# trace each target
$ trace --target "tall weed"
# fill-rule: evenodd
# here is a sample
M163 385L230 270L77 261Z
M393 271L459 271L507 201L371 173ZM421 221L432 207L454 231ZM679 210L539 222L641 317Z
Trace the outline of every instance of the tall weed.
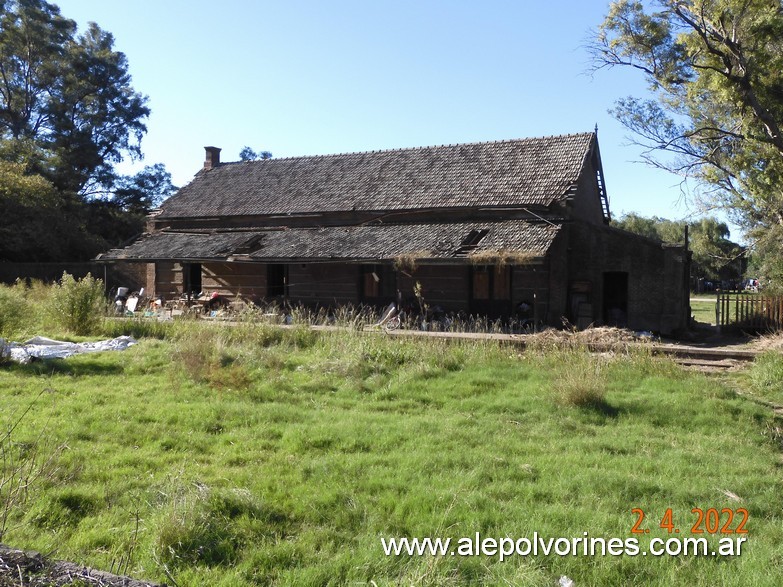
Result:
M53 286L52 293L49 302L49 314L55 325L69 332L79 335L88 335L99 331L106 313L106 302L104 294L104 285L102 280L93 278L90 274L81 279L76 279L65 271L60 281Z
M552 383L553 390L558 403L562 405L605 412L611 410L605 399L607 382L607 365L605 361L593 356L585 350L576 350L572 351L561 351L561 367L555 373Z
M765 398L778 403L783 403L783 355L777 351L767 351L756 358L749 372L749 378L753 392Z
M24 295L23 288L17 285L11 287L0 284L0 337L6 338L10 338L18 334L27 322L30 314L30 306Z

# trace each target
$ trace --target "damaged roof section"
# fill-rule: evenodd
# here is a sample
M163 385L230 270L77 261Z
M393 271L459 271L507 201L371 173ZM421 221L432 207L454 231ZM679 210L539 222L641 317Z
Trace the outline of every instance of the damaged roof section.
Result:
M532 258L544 256L562 227L556 224L532 223L519 220L491 223L468 223L369 225L345 227L274 229L248 231L183 231L165 230L147 234L126 248L113 250L99 257L102 261L123 260L146 261L169 260L192 261L304 261L309 262L339 260L355 261L372 260L391 260L402 255L415 255L419 258L443 262L483 252L512 252L529 254ZM464 245L470 241L469 251Z
M164 203L158 219L197 218L338 212L372 212L376 211L492 207L549 206L572 191L596 142L593 132L539 138L322 156L288 158L218 164L198 173L193 181Z

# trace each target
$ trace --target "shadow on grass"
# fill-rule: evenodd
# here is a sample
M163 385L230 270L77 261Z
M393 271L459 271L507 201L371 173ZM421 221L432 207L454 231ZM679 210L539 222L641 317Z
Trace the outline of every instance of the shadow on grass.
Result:
M116 364L107 364L97 361L86 360L72 361L65 359L36 359L27 364L21 364L13 363L7 366L7 370L11 372L29 375L65 375L78 376L101 375L114 375L124 373L124 366Z
M603 399L595 399L579 406L584 410L588 410L612 419L614 419L618 417L621 411L621 409L608 403L608 402Z

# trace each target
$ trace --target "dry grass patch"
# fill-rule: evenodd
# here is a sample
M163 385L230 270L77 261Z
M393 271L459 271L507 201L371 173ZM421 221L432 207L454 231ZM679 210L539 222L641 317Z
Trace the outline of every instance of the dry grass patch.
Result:
M532 263L539 256L531 252L525 251L514 251L506 249L486 249L472 252L468 257L473 265L495 265L498 267L503 267L507 265L527 265Z
M403 253L395 257L393 261L394 268L398 271L411 273L415 272L418 266L418 262L422 259L432 258L432 252L427 250L422 250L407 253Z
M560 330L552 329L547 329L529 336L527 344L529 348L535 350L588 348L595 350L608 350L620 352L626 352L632 347L652 348L656 344L654 340L648 337L642 337L630 330L614 327L596 327L583 330L569 329Z
M783 332L774 332L755 338L750 345L753 349L761 351L783 351Z

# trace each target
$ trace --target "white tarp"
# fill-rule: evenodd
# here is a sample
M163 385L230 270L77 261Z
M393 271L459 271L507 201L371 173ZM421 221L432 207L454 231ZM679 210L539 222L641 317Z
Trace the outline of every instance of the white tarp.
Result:
M78 354L103 351L118 350L124 350L138 342L130 336L121 336L114 339L95 342L78 343L59 341L38 336L22 343L6 342L0 338L0 351L3 355L8 356L14 361L20 363L27 363L34 359L66 358Z

